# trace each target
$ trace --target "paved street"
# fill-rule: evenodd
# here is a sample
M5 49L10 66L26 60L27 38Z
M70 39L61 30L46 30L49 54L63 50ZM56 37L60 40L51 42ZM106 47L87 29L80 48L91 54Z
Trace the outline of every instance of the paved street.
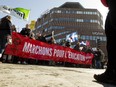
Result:
M0 87L116 87L108 84L100 84L94 81L93 75L96 73L97 74L104 72L104 70L102 69L97 69L81 68L75 68L63 67L49 66L33 65L29 65L13 64L7 64L1 63L0 66Z

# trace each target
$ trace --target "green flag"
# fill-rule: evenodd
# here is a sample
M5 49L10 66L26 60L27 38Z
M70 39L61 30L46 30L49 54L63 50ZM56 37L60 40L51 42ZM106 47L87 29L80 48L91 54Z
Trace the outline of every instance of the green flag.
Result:
M30 14L30 10L28 9L17 7L18 8L13 8L16 10L24 14L24 20L28 20Z

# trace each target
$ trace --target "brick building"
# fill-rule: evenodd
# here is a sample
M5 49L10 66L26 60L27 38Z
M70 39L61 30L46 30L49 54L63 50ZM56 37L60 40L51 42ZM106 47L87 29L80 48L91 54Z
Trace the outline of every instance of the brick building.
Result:
M58 7L54 7L54 8L44 13L41 17L37 19L35 27L35 31L36 33L41 31L43 33L48 34L52 32L53 30L55 33L55 35L54 35L57 42L59 42L64 39L70 34L76 32L76 33L78 37L77 37L79 41L87 41L89 42L91 47L97 47L98 45L98 39L99 41L99 48L102 49L105 54L106 54L106 38L103 27L103 21L101 13L96 9L91 9L85 8L78 2L67 2L62 5Z

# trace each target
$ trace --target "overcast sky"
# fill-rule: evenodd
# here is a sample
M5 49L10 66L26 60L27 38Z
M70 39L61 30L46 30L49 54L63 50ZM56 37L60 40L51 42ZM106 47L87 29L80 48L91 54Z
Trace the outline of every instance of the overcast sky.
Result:
M25 21L17 18L16 17L12 17L12 23L15 24L18 28L19 26L19 30L17 31L20 31L24 26L25 28L25 24L28 23L30 23L31 20L37 20L37 18L41 16L41 14L47 10L49 10L55 7L58 7L66 2L79 2L83 7L88 8L94 9L98 9L102 15L103 16L103 20L104 22L108 11L109 10L105 7L104 7L100 1L101 0L0 0L0 5L4 5L8 6L12 8L20 7L24 8L29 9L31 10L30 14L29 21ZM4 13L2 13L0 11L0 18L3 18L1 17L8 15Z

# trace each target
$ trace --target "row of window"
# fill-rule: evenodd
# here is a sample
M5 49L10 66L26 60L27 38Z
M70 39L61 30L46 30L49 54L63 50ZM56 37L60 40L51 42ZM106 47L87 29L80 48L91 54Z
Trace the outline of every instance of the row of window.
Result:
M62 26L51 26L47 29L51 30L49 29L55 29L59 30L60 29L64 29L66 27Z
M92 15L96 15L100 16L101 15L97 12L93 11L85 11L73 10L52 10L51 13L57 13L70 14L81 14Z
M98 23L100 26L100 21L92 19L81 19L69 18L56 18L49 20L52 21L50 20L54 21L52 20L56 21L67 22L81 22L86 23L87 22L94 23ZM47 20L46 22L41 25L44 26L49 23ZM41 28L41 26L40 24L37 28L39 28L37 29ZM59 29L58 25L56 28L55 26L55 30L57 27Z
M57 21L68 22L85 22L96 23L100 24L100 21L99 20L91 19L82 19L70 18L54 18L53 20Z
M85 40L95 40L100 39L100 41L106 41L106 37L104 36L90 36L82 35L81 34L80 39Z
M76 30L82 28L83 28L84 30L85 26L78 24L80 25L77 25L73 26L75 25L71 26L67 25L69 26L50 26L46 28L45 28L43 25L44 31L52 30L56 30L69 29L75 29ZM96 27L94 26L86 26L86 28L93 29ZM39 29L43 26L42 25L40 25L36 28ZM83 31L82 30L82 32L83 32Z
M62 32L54 35L54 37L55 37L66 34L70 32L71 31L64 31L66 32Z

